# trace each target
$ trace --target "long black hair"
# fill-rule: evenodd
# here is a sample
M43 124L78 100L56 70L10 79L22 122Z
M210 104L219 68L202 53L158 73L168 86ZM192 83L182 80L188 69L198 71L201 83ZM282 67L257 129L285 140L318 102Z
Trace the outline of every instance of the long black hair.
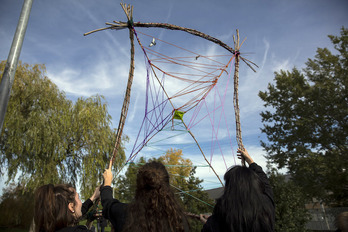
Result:
M145 231L184 231L184 224L186 221L183 209L175 197L169 183L169 175L164 165L159 162L153 161L146 164L139 169L137 176L137 182L135 198L129 207L126 222L123 231L132 231L136 232Z
M223 231L234 232L240 232L244 231L253 232L268 232L273 231L273 224L272 215L273 209L267 196L264 194L265 190L265 186L257 174L252 170L246 167L240 166L235 166L226 172L224 176L225 184L224 193L217 201L213 214L218 221Z

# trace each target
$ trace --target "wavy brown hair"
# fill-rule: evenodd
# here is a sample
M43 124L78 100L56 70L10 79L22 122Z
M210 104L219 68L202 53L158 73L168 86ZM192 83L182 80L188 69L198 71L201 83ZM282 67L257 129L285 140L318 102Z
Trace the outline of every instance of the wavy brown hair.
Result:
M343 212L338 215L335 220L335 224L337 228L336 232L343 232L348 231L348 210L347 212Z
M137 176L137 182L135 198L129 206L126 222L122 231L130 231L134 232L147 231L185 231L184 224L188 222L180 205L176 199L169 183L169 175L164 165L159 162L153 161L146 164L139 169Z
M50 184L44 185L38 188L35 193L34 221L35 225L35 232L53 232L62 228L68 227L73 225L76 221L75 217L70 211L68 207L68 203L72 203L76 204L75 199L76 191L71 185L67 184L61 184L57 185Z

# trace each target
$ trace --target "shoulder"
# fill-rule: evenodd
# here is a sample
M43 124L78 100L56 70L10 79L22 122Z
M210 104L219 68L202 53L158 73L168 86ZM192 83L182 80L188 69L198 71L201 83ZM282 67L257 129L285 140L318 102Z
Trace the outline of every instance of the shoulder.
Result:
M260 166L254 162L255 163L253 163L249 165L249 169L250 169L256 173L260 178L262 182L267 182L268 184L268 178L266 174L263 170L261 166Z
M253 163L249 165L249 168L255 171L262 171L262 167L257 164L258 163L253 162Z

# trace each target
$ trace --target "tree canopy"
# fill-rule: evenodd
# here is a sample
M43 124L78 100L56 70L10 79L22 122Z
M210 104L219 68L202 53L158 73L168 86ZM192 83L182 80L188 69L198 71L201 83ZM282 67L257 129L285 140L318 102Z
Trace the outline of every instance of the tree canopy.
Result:
M33 192L24 191L23 187L16 185L11 184L6 188L4 188L3 193L0 199L0 227L4 227L15 228L15 227L24 229L28 230L33 219L34 207L34 196Z
M269 178L274 194L274 201L276 206L275 211L275 231L280 232L293 232L306 231L306 223L310 220L310 216L308 212L305 208L305 203L307 203L307 199L301 188L297 185L291 180L286 180L286 176L279 173L274 169L271 169L268 174Z
M9 181L14 180L17 176L21 185L29 189L33 189L40 185L50 183L68 182L74 184L80 184L82 196L86 199L91 195L105 168L113 148L116 130L111 127L111 117L107 110L107 105L103 97L99 95L86 98L78 98L75 103L68 99L46 75L45 66L39 64L31 65L19 63L17 68L0 140L0 171L2 175L6 172ZM116 169L124 159L124 151L120 149L119 156L115 165ZM0 65L0 71L1 77L5 66L5 60Z
M267 135L268 141L262 141L262 145L267 152L270 161L277 164L279 168L287 167L293 179L304 188L309 195L334 204L341 205L348 203L348 95L348 54L347 50L348 44L348 32L347 28L342 28L340 36L329 36L335 48L335 54L326 48L318 48L314 59L308 59L305 68L301 71L295 68L291 71L280 71L275 73L275 84L269 84L267 90L259 93L260 98L265 102L264 106L271 108L261 113L263 124L262 132Z
M192 161L189 159L184 159L183 156L182 150L178 149L179 150L170 148L166 151L165 155L159 157L159 161L168 166L166 167L168 171L172 177L170 180L172 185L177 186L179 186L183 181L183 179L189 177L191 173L192 167Z

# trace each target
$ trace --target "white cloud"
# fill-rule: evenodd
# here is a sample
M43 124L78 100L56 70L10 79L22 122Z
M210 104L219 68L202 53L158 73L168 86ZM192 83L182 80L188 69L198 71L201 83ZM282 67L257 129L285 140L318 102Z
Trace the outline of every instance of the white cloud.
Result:
M126 68L122 65L115 67L110 63L102 61L98 63L85 69L81 68L77 68L69 67L62 69L48 68L48 75L53 82L56 83L59 88L69 94L88 97L97 93L107 95L119 95L123 92L117 91L118 83L124 82L122 81L127 78L127 72Z
M200 179L204 179L202 186L206 189L216 188L221 187L221 185L218 179L214 173L210 168L206 167L198 167L196 170L196 174ZM251 146L246 147L249 153L254 160L255 163L262 167L266 173L267 167L266 169L267 161L263 156L265 153L262 148L263 147L250 145ZM224 162L221 156L218 156L213 159L212 165L215 170L218 174L220 178L224 184L223 176L227 170ZM225 157L226 163L227 161L228 168L232 166L241 164L239 158L238 160L236 156L230 155L227 157Z

